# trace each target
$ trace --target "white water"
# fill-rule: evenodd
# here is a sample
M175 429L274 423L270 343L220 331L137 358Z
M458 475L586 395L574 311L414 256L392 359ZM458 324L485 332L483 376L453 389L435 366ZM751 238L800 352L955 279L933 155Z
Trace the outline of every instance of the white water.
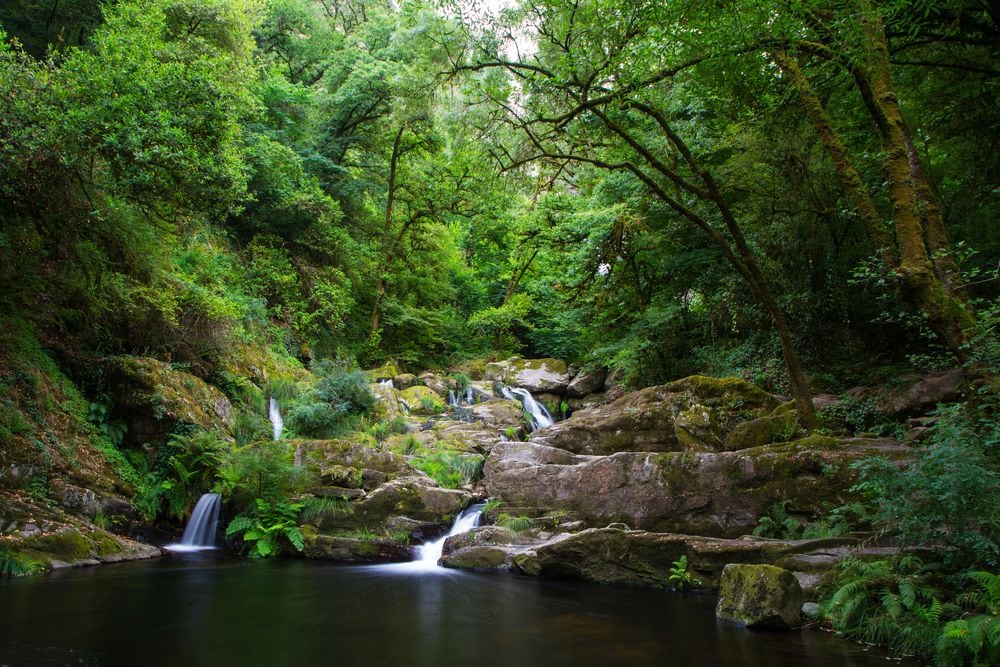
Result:
M269 418L272 425L273 433L273 440L278 441L281 436L283 428L283 418L280 411L280 406L278 402L275 398L271 397L269 401Z
M385 386L389 388L394 388L394 384L392 379L387 379L377 382L381 386Z
M220 506L220 495L212 493L206 493L201 496L193 511L180 543L171 544L163 547L172 551L197 551L215 548L215 536L217 528Z
M532 431L549 426L554 425L554 419L546 408L535 400L528 390L521 388L513 388L501 385L501 392L504 397L511 400L519 400L525 410L530 416L532 423Z
M476 504L465 509L457 516L455 521L448 533L436 540L419 545L416 550L416 559L410 562L389 564L380 567L403 572L430 572L445 573L453 571L438 566L438 561L442 555L445 542L449 537L466 532L478 526L481 518L483 504Z

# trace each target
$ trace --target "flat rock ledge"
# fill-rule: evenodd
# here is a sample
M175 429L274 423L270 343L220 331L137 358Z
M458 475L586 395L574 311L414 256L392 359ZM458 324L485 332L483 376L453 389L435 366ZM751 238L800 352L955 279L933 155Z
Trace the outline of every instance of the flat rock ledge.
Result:
M826 577L834 575L838 560L846 555L881 555L895 549L865 547L862 542L870 536L858 534L834 538L802 540L778 540L746 536L729 539L632 530L616 527L587 529L576 533L555 535L531 542L499 526L485 526L451 538L445 544L442 565L453 568L514 571L533 576L575 578L600 583L666 588L674 586L669 579L670 567L682 556L687 556L690 571L708 588L719 588L725 566L732 564L770 564L790 571L808 597Z

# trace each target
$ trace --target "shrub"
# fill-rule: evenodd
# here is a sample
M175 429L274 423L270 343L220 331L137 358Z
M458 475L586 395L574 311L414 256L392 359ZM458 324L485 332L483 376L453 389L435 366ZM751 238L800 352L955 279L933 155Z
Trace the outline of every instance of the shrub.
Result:
M702 582L691 573L689 569L689 564L686 555L682 555L679 559L673 562L669 572L668 579L678 588L683 590L692 587L701 586Z

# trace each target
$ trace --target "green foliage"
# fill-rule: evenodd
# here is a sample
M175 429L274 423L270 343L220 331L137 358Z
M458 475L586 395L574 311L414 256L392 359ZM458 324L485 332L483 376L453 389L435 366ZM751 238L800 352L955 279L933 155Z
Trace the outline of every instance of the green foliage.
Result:
M307 482L303 467L294 465L293 450L284 442L267 442L238 447L223 453L218 469L217 480L213 489L238 508L251 507L258 498L269 502L278 502L288 498Z
M320 524L326 519L334 518L348 514L353 514L353 509L347 499L342 497L331 498L327 497L309 498L303 505L299 517L300 524Z
M865 561L849 558L843 560L837 588L823 607L836 630L855 640L886 646L895 654L928 656L933 653L942 620L950 606L943 603L940 591L931 583L930 570L915 556L907 555L894 562L885 560Z
M42 565L15 555L0 548L0 578L7 577L23 576L35 573L42 570Z
M533 523L531 518L524 515L514 516L504 513L500 513L496 519L496 525L506 529L516 534L521 534L529 531L532 527Z
M211 488L218 471L226 446L219 436L210 431L197 431L191 434L173 436L167 445L172 452L168 459L170 470L168 476L160 484L166 501L169 514L178 519L183 518L199 496Z
M389 420L380 420L370 425L367 432L380 442L392 435L406 433L408 429L408 425L404 416L397 416Z
M303 507L302 503L270 502L258 497L255 501L255 510L250 514L242 514L235 517L228 525L226 531L226 538L239 537L247 548L249 557L254 558L262 558L276 556L287 550L289 546L299 552L304 548L304 538L298 527L297 518Z
M360 416L370 413L375 406L376 398L363 374L359 371L349 371L341 365L324 359L313 365L312 370L320 379L307 394L291 405L286 412L286 423L298 436L322 438L336 437L349 431Z
M970 665L976 667L1000 664L1000 576L989 572L978 571L968 573L968 577L975 587L973 591L959 598L963 604L974 612L982 612L948 622L944 627L937 641L936 654L938 665Z
M1000 425L990 407L975 413L971 407L956 405L940 409L932 435L916 449L914 462L901 469L882 458L868 459L853 465L861 475L856 489L865 493L878 508L878 518L910 544L944 544L956 548L947 558L972 566L996 567L1000 560L1000 517L995 509L1000 505Z
M689 564L686 555L682 555L679 559L673 562L668 575L669 581L673 583L675 587L682 590L694 587L702 586L701 580L694 576L689 569Z
M477 454L465 454L447 451L430 451L422 452L418 451L409 461L410 464L427 474L445 488L459 488L464 485L475 481L481 476L485 458Z
M868 525L871 519L868 508L863 503L850 503L842 506L830 508L825 514L810 522L803 522L789 514L787 508L791 501L785 500L772 505L768 514L759 518L758 523L753 532L755 536L788 540L836 537Z

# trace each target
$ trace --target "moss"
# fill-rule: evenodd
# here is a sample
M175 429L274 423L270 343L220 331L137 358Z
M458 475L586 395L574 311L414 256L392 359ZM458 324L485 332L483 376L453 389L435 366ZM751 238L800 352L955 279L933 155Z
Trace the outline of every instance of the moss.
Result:
M672 392L686 392L703 399L712 398L720 399L727 406L749 403L767 407L772 410L778 404L775 398L755 385L738 378L714 378L706 376L695 375L666 384L666 390Z
M424 386L414 386L400 392L400 398L407 406L410 412L414 414L433 415L438 414L444 411L446 407L439 395L432 390Z
M720 585L717 616L752 628L773 629L791 628L800 626L800 614L803 598L800 586L794 575L784 569L770 565L731 564L725 567Z
M750 421L737 424L726 438L726 450L737 450L763 446L772 443L786 441L803 431L797 422L797 411L791 410Z

